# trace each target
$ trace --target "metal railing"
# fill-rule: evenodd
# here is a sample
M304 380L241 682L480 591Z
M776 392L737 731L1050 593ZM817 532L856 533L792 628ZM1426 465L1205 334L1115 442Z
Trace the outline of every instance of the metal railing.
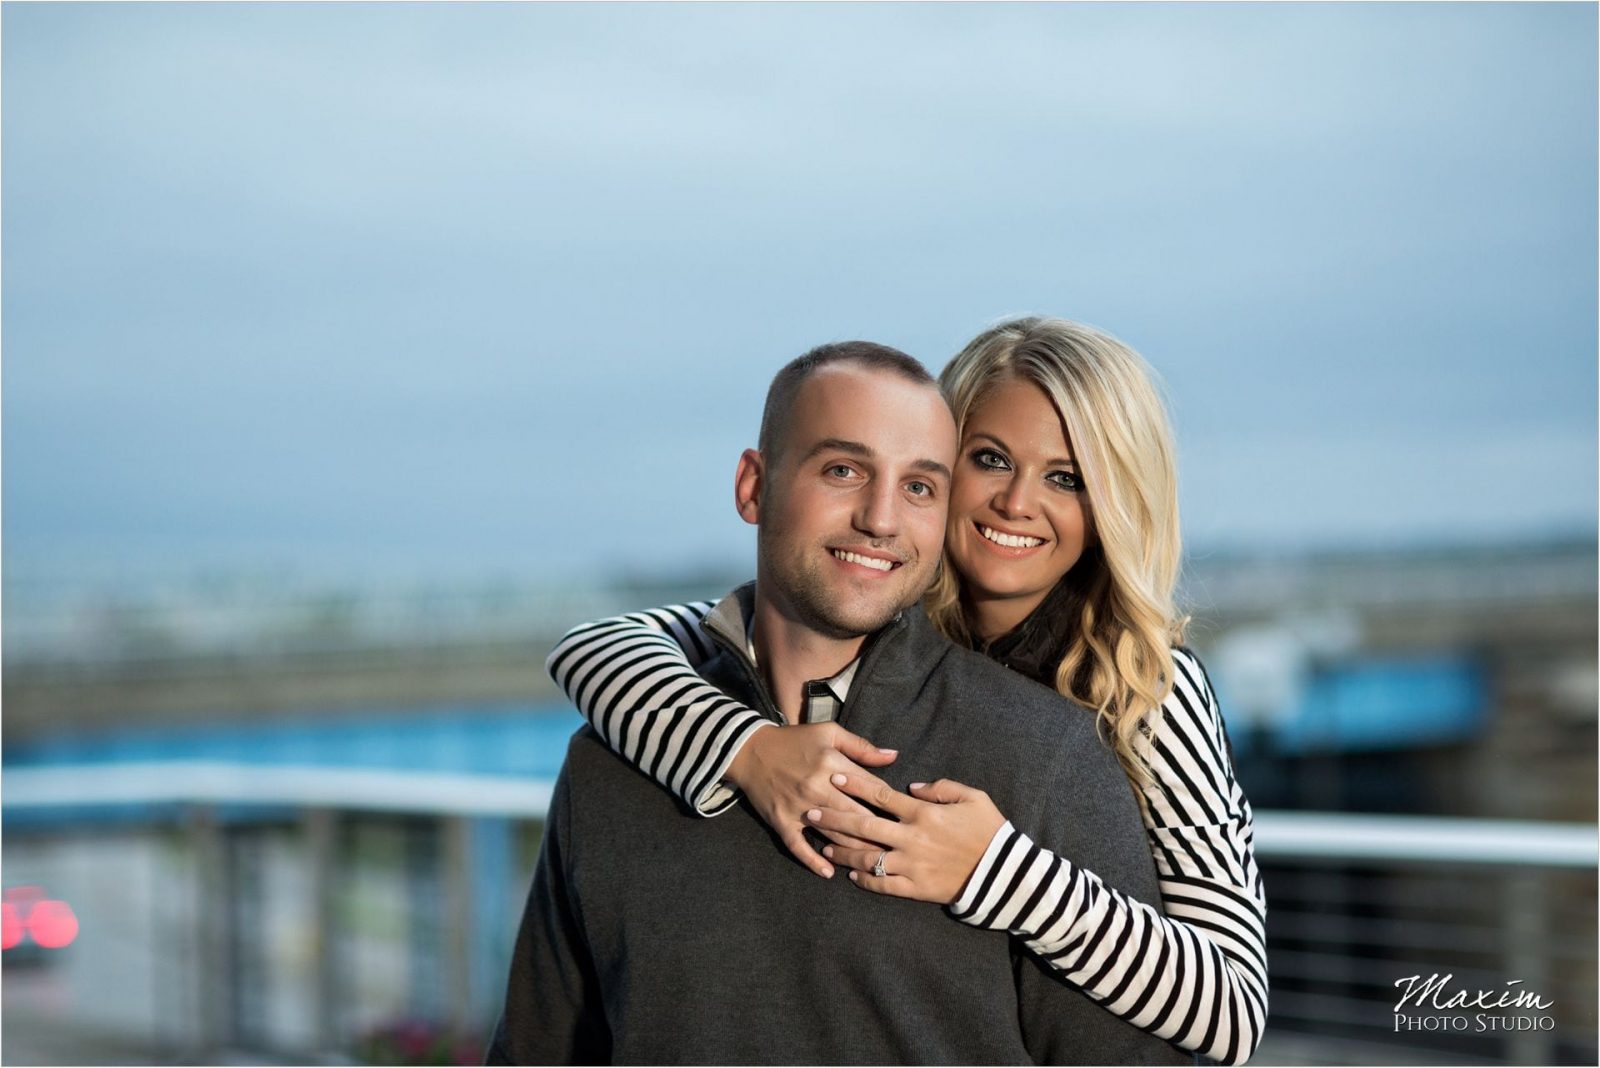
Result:
M304 1062L344 1057L373 1022L398 1013L448 1019L463 1033L483 1033L489 1024L552 785L548 781L224 764L16 769L5 774L6 836L7 880L53 880L56 894L92 893L71 883L107 853L105 842L145 843L151 854L133 866L156 872L190 908L138 899L139 916L86 916L84 930L114 927L140 970L156 967L175 984L150 1027L199 1056L242 1046ZM1267 883L1272 997L1268 1033L1255 1062L1312 1064L1595 1063L1595 825L1281 812L1257 813L1257 849ZM79 1033L136 1031L94 987L106 963L61 972L78 1008L70 1026ZM1452 995L1530 992L1547 1007L1449 1007ZM91 805L97 821L116 808L142 813L137 822L91 826L71 817ZM1433 996L1396 1008L1410 986L1433 983ZM1483 1025L1478 1017L1536 1022Z
M1263 1063L1348 1064L1590 1064L1596 1061L1596 829L1593 825L1276 812L1260 815L1257 850L1268 892L1269 964L1273 986L1269 1029L1258 1058Z

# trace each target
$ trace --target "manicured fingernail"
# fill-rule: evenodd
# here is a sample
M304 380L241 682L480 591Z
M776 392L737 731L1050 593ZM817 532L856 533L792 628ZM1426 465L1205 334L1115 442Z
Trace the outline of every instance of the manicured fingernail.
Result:
M889 748L879 747L878 752L886 754L897 754L898 750Z
M858 873L853 870L849 872L849 877L852 882L858 882Z
M816 821L820 819L821 812L820 809L811 809L806 814L807 820Z
M830 845L824 847L822 852L824 856L831 860L833 857L833 847Z
M835 875L835 871L832 867L828 867L823 870L823 877L830 879Z
M837 786L843 786L847 781L847 777L841 773L837 773L831 776L830 781Z
M920 782L910 784L910 789L920 789L926 786L928 784Z

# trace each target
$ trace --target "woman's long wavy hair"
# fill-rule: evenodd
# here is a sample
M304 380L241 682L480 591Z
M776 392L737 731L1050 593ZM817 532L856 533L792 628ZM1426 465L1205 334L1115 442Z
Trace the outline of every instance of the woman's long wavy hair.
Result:
M1167 414L1151 370L1136 352L1113 337L1086 325L1055 318L1029 317L1005 321L974 338L943 370L939 382L963 435L969 415L995 383L1011 376L1034 382L1046 392L1063 420L1087 492L1090 539L1083 556L1061 580L1069 625L1054 678L1057 691L1097 712L1106 738L1135 785L1151 783L1146 747L1174 681L1170 647L1181 642L1187 618L1179 615L1173 599L1181 552L1174 449ZM925 602L930 618L952 641L973 646L973 631L958 576L948 558Z

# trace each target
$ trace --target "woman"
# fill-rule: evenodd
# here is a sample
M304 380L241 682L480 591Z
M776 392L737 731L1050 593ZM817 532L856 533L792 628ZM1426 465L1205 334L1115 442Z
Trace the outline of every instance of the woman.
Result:
M1166 415L1142 359L1114 337L1059 319L1023 318L980 333L945 369L939 381L957 421L961 444L951 490L944 570L924 602L930 618L948 636L1094 710L1137 795L1159 877L1165 912L1131 900L1014 829L982 791L950 781L916 785L891 799L896 821L876 817L859 803L885 786L861 766L891 763L895 756L831 724L765 730L771 723L703 682L690 667L713 654L698 625L710 604L675 606L575 627L551 653L549 670L613 748L706 816L725 810L741 790L800 860L825 877L839 864L866 890L944 904L962 923L1010 931L1062 977L1121 1018L1181 1047L1230 1065L1245 1062L1259 1042L1266 1014L1265 900L1253 856L1250 807L1233 776L1221 720L1204 668L1181 643L1184 624L1172 600L1180 556L1174 464ZM818 857L800 832L815 826L833 840Z

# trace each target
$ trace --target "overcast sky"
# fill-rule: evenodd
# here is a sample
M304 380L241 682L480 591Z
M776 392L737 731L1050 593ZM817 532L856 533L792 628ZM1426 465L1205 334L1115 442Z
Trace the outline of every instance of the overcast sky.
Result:
M1198 548L1506 538L1594 528L1596 509L1596 8L1592 5L705 5L5 5L3 11L4 563L10 575L284 564L355 574L506 574L567 579L748 560L754 540L730 506L733 463L754 436L766 380L782 362L820 341L862 336L906 348L935 370L985 323L1014 312L1047 312L1098 324L1137 347L1165 377L1178 430L1187 540Z

